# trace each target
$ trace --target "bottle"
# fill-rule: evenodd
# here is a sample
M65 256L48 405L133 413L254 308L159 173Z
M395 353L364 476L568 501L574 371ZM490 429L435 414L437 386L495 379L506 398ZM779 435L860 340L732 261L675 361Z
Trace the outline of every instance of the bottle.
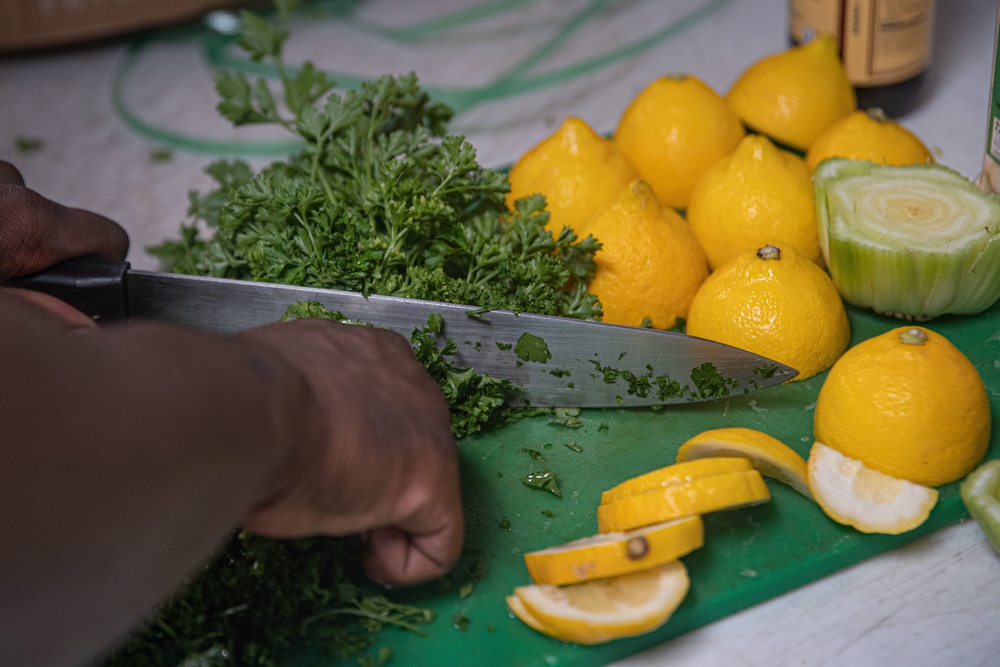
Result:
M859 108L881 107L890 117L900 118L918 105L931 59L934 16L934 0L789 0L789 33L792 44L806 43L818 33L832 34L839 42L841 55L848 77L855 86Z
M995 35L994 58L992 66L990 101L987 113L987 120L985 150L983 170L977 178L976 183L984 193L1000 193L1000 7L998 7Z

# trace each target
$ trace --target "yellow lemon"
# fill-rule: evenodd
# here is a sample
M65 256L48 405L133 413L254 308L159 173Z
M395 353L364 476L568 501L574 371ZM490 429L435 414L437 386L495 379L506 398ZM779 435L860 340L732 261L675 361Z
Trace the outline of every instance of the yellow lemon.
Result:
M809 147L805 155L805 161L810 169L814 169L818 163L827 158L834 157L863 160L891 165L926 164L935 162L932 153L917 136L898 122L890 118L879 108L863 110L857 110L838 120L825 130Z
M899 534L916 528L926 520L937 501L938 493L933 489L872 470L859 461L848 457L817 441L813 446L808 461L808 480L814 498L826 514L835 521L866 533Z
M598 532L615 532L632 530L645 526L693 514L700 514L762 503L771 500L768 488L760 473L754 470L698 478L689 482L672 485L598 506Z
M620 120L613 139L635 166L643 179L650 183L661 200L675 209L683 209L687 206L690 193L701 176L715 161L732 150L743 136L745 131L738 117L719 94L698 78L688 75L677 75L658 78L647 86L629 103Z
M627 532L605 533L525 554L525 563L533 582L541 584L564 585L625 574L657 566L677 559L702 546L704 538L701 516L693 515Z
M922 327L900 327L861 342L846 352L830 371L818 395L814 416L814 435L815 439L874 470L921 485L934 487L957 480L972 470L984 457L989 445L991 422L989 401L982 379L971 361L944 336Z
M698 478L727 473L749 471L754 467L744 458L724 458L693 460L672 464L629 479L602 493L601 505L680 483L686 483Z
M839 294L826 272L791 249L786 250L768 245L756 252L744 253L712 273L699 290L689 310L686 330L688 334L718 341L748 350L796 368L800 373L792 381L807 379L829 368L846 350L850 341L850 326L844 306Z
M507 207L512 207L515 200L533 194L544 194L550 216L546 227L557 237L564 226L575 230L581 221L596 209L612 201L627 184L639 177L638 173L621 150L610 140L600 136L584 121L577 117L567 117L555 132L520 157L511 168L508 174L511 190L506 196Z
M721 159L708 170L693 192L687 212L688 223L706 253L711 269L715 269L739 254L755 250L769 243L785 248L790 246L809 259L822 266L823 260L818 230L811 172L802 159L790 152L778 148L770 140L760 135L747 135L731 155Z
M709 273L704 253L684 219L674 210L660 202L649 185L640 179L624 187L614 201L598 210L585 221L578 232L582 236L591 235L603 245L595 256L596 272L587 287L602 303L605 322L639 327L647 320L656 328L667 329L673 327L678 317L685 317L694 295Z
M700 460L732 460L728 457L742 457L748 461L762 474L787 484L808 498L812 498L807 481L806 461L786 444L764 432L742 427L730 427L706 430L694 436L681 445L675 459L679 462L693 463ZM704 457L727 457L718 459Z
M806 44L761 58L741 73L729 90L726 99L748 128L767 135L776 141L789 147L804 151L825 130L835 121L857 108L856 94L840 59L837 42L831 36L821 35Z
M566 642L591 645L649 632L663 625L681 603L689 590L690 583L686 569L680 561L673 561L666 564L632 573L560 587L546 584L515 587L514 594L520 604L510 608L520 619L519 608L525 611L530 621L522 618L529 626L553 638Z

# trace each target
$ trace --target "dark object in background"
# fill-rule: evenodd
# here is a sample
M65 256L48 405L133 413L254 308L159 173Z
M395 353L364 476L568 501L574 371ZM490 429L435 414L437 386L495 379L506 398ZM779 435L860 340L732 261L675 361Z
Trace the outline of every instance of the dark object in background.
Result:
M793 45L808 42L818 33L831 34L838 40L842 59L849 78L856 88L859 108L881 107L891 118L901 117L919 105L926 72L931 64L935 0L789 0L789 36Z

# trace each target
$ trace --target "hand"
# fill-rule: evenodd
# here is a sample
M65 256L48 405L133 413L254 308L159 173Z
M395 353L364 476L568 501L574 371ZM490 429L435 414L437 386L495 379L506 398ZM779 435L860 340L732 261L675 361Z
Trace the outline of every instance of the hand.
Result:
M11 277L33 273L74 257L92 254L112 259L124 260L129 243L126 232L118 225L105 217L79 209L65 207L45 198L27 187L19 171L10 163L0 160L0 284ZM94 325L90 318L57 299L43 294L18 289L9 290L8 294L17 296L58 317L64 325L73 328L90 327Z
M249 531L272 537L299 537L320 534L340 536L360 534L368 549L364 563L370 577L384 584L410 584L447 573L459 556L464 533L456 451L446 402L438 387L415 359L410 347L403 337L385 330L316 320L302 320L254 329L239 335L269 346L304 373L321 405L328 411L328 438L317 465L314 453L307 453L293 471L283 489L247 515L244 524Z

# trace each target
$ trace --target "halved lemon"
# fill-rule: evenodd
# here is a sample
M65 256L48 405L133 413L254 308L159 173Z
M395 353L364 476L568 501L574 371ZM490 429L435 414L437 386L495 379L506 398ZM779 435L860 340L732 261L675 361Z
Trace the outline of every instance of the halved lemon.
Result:
M773 478L788 485L808 498L812 498L807 479L807 467L806 460L787 445L770 435L754 429L740 427L739 426L707 430L687 440L679 449L676 458L677 462L690 462L707 457L742 457L748 460L756 470L765 476Z
M629 479L602 493L601 505L651 491L674 484L688 482L698 478L727 473L749 471L754 467L744 458L720 458L696 460L675 463Z
M538 584L516 587L513 593L520 602L527 617L533 619L535 624L525 620L528 625L553 638L577 644L597 644L652 631L665 623L685 598L690 584L686 568L679 560L632 573L565 586ZM521 619L515 604L510 610Z
M938 494L936 490L878 472L817 441L812 447L808 461L808 482L814 498L826 514L833 520L866 533L899 534L916 528L926 520L937 501Z
M660 489L598 506L598 528L600 533L630 530L693 514L699 514L761 503L770 500L770 494L761 474L755 470L751 470L694 479L690 482L674 484Z
M693 515L627 532L604 533L525 554L524 561L534 583L558 585L572 584L594 579L620 575L660 565L674 560L702 546L704 542L703 522L700 516Z

